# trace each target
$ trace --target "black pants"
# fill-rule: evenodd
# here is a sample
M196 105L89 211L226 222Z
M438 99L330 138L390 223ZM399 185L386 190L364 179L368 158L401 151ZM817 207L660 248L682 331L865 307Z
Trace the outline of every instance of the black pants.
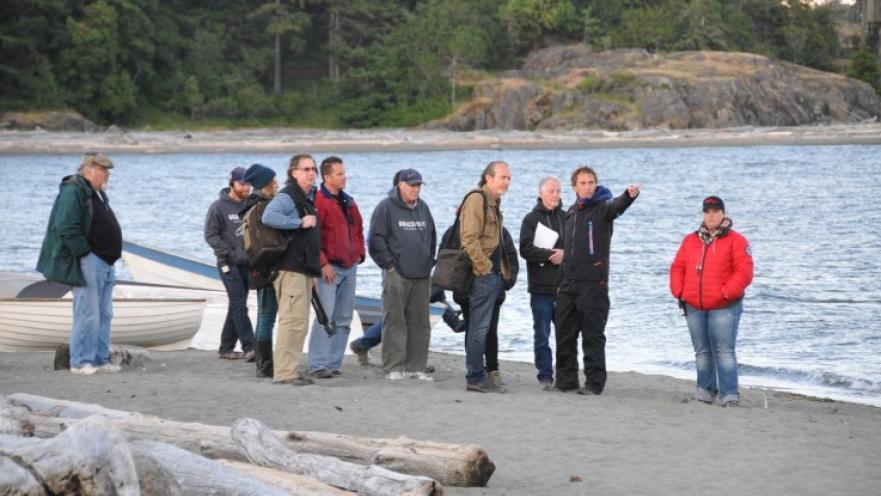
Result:
M252 351L254 347L254 335L251 321L248 315L247 299L249 290L248 273L247 267L231 265L227 274L219 267L220 275L228 296L228 310L221 334L219 352L224 353L233 351L237 340L241 342L242 352Z
M604 281L584 281L569 285L560 291L556 299L555 322L556 352L556 386L561 389L575 389L579 387L577 352L578 338L581 334L585 379L585 387L591 391L598 394L603 391L607 378L605 359L605 345L606 339L604 333L610 306L607 286Z
M495 371L499 371L498 352L498 325L501 306L505 298L499 298L496 302L493 308L490 325L487 335L485 347L485 352L486 368L487 372ZM465 342L467 342L468 327L470 311L469 298L464 298L454 297L454 300L460 307L465 324Z

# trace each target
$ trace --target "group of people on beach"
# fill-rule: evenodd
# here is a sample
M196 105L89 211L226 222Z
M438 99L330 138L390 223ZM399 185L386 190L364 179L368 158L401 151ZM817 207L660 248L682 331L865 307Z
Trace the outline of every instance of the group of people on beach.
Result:
M429 302L446 301L442 289L432 288L432 272L437 261L438 237L430 208L420 196L424 183L422 173L409 167L395 173L390 191L373 212L365 241L363 220L355 200L346 191L346 167L341 157L329 156L318 165L311 155L297 154L290 159L282 188L273 169L260 164L236 168L206 215L204 233L217 258L217 267L230 299L221 339L218 357L255 362L258 376L272 378L275 383L301 386L340 375L347 343L362 365L368 365L368 349L382 341L382 366L387 380L434 381L427 363L430 335ZM534 334L534 361L541 389L601 395L606 385L605 328L609 311L609 259L614 220L626 211L640 194L640 185L631 185L618 197L600 183L597 171L585 166L575 169L569 178L577 200L567 210L561 205L561 181L550 175L539 180L537 204L521 221L518 255L526 260ZM113 162L101 152L84 154L78 174L64 178L52 212L37 269L48 278L74 286L74 323L71 335L71 371L80 374L119 370L109 363L109 328L113 265L121 253L121 232L103 190ZM670 269L670 289L684 313L695 351L698 400L730 406L739 403L735 343L745 289L752 280L753 264L748 241L733 229L722 199L711 195L702 201L703 223L684 238ZM466 391L503 394L507 391L498 366L498 319L506 292L515 285L519 268L517 248L505 225L500 203L511 182L511 168L503 161L492 161L481 171L476 187L464 193L455 222L441 244L452 242L465 254L473 277L467 288L453 293L453 300L460 305L464 322L445 318L452 327L465 331ZM349 343L358 268L368 254L382 271L382 320L369 328L363 337ZM257 264L242 239L245 225L282 233L280 252L270 263ZM318 319L307 329L313 295L335 326L332 330ZM257 290L258 309L256 331L248 317L247 296L250 289ZM578 337L583 351L584 383L579 378ZM549 346L551 324L555 327L556 361ZM302 352L309 331L308 361ZM277 341L272 340L276 316L278 320Z

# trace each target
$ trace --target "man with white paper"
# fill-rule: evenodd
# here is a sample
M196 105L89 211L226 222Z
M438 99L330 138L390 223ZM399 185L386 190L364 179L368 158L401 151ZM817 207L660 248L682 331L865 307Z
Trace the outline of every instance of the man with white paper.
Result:
M530 294L530 306L533 314L534 344L534 356L538 381L544 390L550 391L554 388L553 355L549 346L550 328L554 316L556 296L562 275L561 266L564 253L563 248L563 233L567 214L561 207L561 182L556 178L548 175L539 182L539 196L536 206L523 220L520 232L520 254L527 261L528 281L528 290Z

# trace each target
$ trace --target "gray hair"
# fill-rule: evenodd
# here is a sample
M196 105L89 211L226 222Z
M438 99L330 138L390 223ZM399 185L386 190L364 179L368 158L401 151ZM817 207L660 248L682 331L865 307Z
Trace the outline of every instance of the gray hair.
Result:
M553 181L560 183L559 179L554 176L544 176L540 181L538 186L538 190L539 194L541 194L544 187L548 182Z

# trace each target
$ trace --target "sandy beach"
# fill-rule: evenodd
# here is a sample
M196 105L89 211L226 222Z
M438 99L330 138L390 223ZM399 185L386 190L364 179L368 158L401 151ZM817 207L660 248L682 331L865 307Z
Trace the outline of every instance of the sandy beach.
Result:
M242 417L253 417L276 429L324 431L371 437L406 436L410 438L481 445L498 468L486 488L447 488L447 494L600 494L613 495L662 494L701 495L716 492L729 494L876 495L881 481L881 409L758 389L742 389L742 407L728 408L707 405L691 399L692 382L634 373L611 373L605 394L597 397L539 390L531 364L506 362L501 366L510 394L486 395L464 392L464 357L433 353L429 362L437 368L434 383L384 381L380 366L361 367L348 355L341 376L309 387L277 386L255 377L253 364L217 359L214 352L151 352L152 359L142 367L119 373L86 377L52 369L52 353L0 353L0 394L23 392L152 414L175 420L227 425Z
M486 131L462 132L403 129L355 130L326 130L264 129L202 131L131 131L113 127L102 133L27 131L0 131L0 154L79 153L92 147L111 153L212 153L235 152L288 153L296 151L327 152L376 151L412 151L486 149L575 149L641 147L668 147L863 144L881 144L881 122L852 125L841 124L820 126L668 130L652 129L629 131L579 130L541 131Z

